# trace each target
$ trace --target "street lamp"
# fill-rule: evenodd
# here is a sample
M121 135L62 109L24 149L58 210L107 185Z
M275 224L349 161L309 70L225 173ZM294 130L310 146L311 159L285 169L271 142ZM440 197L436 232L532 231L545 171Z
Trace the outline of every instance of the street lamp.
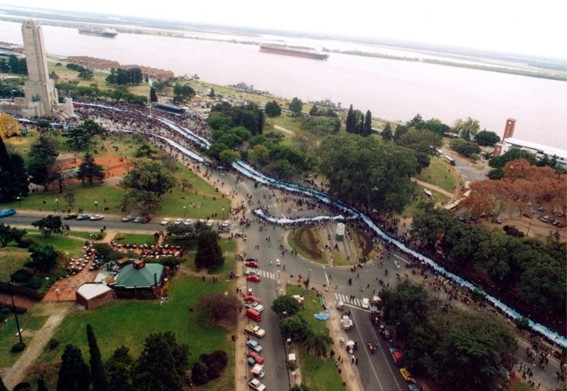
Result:
M309 286L310 280L311 269L308 269L308 275L306 283L306 287L308 290Z
M183 210L184 218L186 217L186 206L183 206Z
M22 340L21 330L18 319L15 305L13 295L13 280L10 280L9 284L12 307L16 323L17 328L17 332L19 337L20 344L23 344L23 338Z
M95 209L96 207L96 211L98 214L98 201L94 201Z
M18 201L20 209L21 207L21 196L17 196L16 199Z
M57 198L55 199L57 211L59 210L59 199Z

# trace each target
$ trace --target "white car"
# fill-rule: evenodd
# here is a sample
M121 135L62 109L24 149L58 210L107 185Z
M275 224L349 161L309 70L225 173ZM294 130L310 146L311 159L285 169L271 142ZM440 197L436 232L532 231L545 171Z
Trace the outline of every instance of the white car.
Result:
M363 309L369 309L370 305L370 300L368 298L364 298L362 299L362 303L361 305Z
M246 308L250 308L256 310L256 311L261 312L264 310L264 306L261 304L257 302L247 302L245 305Z
M190 219L186 219L183 223L184 225L189 226L193 224L193 221Z
M164 218L161 222L160 224L166 226L164 225L170 224L168 223L172 220L169 218Z
M90 215L90 220L94 221L95 220L101 220L105 217L104 216L100 214L96 214L91 216Z
M256 377L248 382L249 387L256 391L264 391L266 388L266 386L259 381Z
M175 225L179 225L182 224L183 220L181 218L177 218L174 223Z

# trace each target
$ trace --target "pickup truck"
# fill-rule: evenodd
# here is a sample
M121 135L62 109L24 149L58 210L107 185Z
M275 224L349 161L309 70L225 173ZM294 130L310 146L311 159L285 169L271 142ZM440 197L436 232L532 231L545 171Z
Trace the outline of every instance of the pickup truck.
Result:
M253 324L247 324L245 327L245 332L251 334L260 338L264 337L266 331L258 326Z

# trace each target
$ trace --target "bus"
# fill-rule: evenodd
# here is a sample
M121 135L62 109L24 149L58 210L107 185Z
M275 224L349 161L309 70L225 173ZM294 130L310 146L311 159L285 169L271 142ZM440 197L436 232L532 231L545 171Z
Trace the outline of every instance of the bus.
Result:
M177 106L163 103L153 102L151 106L155 109L164 111L175 114L180 115L184 114L186 111L186 109L182 107Z
M444 158L450 165L455 166L455 160L451 157L447 155L444 155Z

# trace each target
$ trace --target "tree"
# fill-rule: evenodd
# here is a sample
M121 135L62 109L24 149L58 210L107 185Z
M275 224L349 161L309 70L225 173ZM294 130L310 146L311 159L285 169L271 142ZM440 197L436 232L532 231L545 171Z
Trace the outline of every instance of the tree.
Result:
M143 350L139 358L134 365L133 372L133 383L138 391L153 391L157 390L166 391L177 391L182 388L184 372L188 362L188 355L189 353L187 345L177 343L174 333L168 332L153 334L146 338Z
M5 113L0 113L0 138L7 138L19 135L21 125L17 120Z
M10 158L12 166L12 173L13 181L11 186L14 190L13 194L17 196L27 196L29 192L29 186L28 175L25 168L25 161L20 155L16 154L11 154Z
M290 339L295 342L304 341L310 329L309 325L305 319L299 315L294 315L286 317L279 322L279 326L283 339Z
M80 348L70 344L65 347L65 349L62 357L62 361L58 376L57 387L57 391L88 391L90 383L89 366L84 362Z
M325 136L323 135L336 134L340 129L341 123L339 117L317 116L313 116L304 121L301 126L302 130L305 130L315 134Z
M292 297L290 294L286 295L280 296L274 300L271 307L274 312L281 316L292 316L298 313L301 307L297 300Z
M134 391L134 387L132 386L131 371L131 367L134 361L130 355L128 347L122 346L115 350L106 365L106 372L108 380L109 391Z
M0 243L2 247L6 247L11 241L15 241L20 244L22 239L27 233L26 229L19 229L0 223Z
M80 151L84 150L88 150L90 145L92 136L88 130L81 126L77 126L69 129L64 133L64 136L69 139L64 143L71 149Z
M43 273L48 272L53 269L56 265L59 254L52 245L47 244L43 244L33 243L28 249L28 251L31 255L31 259L30 263L34 268Z
M476 143L482 146L492 146L500 142L500 137L494 132L484 130L478 133L477 133L474 139Z
M462 138L467 141L474 139L480 128L479 122L469 117L465 120L461 119L456 120L453 124L452 131L457 134Z
M219 242L219 237L217 233L211 230L207 230L200 233L197 240L197 251L195 257L195 264L198 269L205 268L209 271L217 269L224 264L224 257Z
M221 164L229 166L240 158L240 154L236 151L230 150L229 149L222 151L219 155L219 160Z
M308 329L307 335L305 341L305 346L309 354L310 353L314 353L318 357L325 357L327 353L328 347L332 342L332 338L328 335L328 330L323 330L317 331L312 329Z
M393 134L390 123L388 122L380 134L382 138L386 141L391 141L393 138Z
M158 101L157 92L156 94L156 90L153 86L151 87L150 88L150 101L151 103L156 102Z
M281 115L281 108L279 104L274 100L265 104L265 112L268 117L276 117Z
M7 387L5 385L1 376L0 377L0 391L9 391Z
M40 378L38 378L37 381L37 391L48 391L48 389L46 385L44 380Z
M217 350L210 354L200 354L199 361L205 364L207 369L208 377L210 379L214 379L219 377L226 366L228 362L228 358L226 352L222 350Z
M450 144L451 148L461 155L466 157L470 157L477 154L481 152L480 147L476 143L469 141L461 139L453 139Z
M396 142L396 144L410 149L414 151L418 162L417 171L420 172L429 166L430 162L430 156L435 154L435 149L442 146L443 144L441 136L429 130L422 130L415 128L409 128Z
M242 302L234 295L224 295L224 293L218 292L213 292L202 296L196 305L195 312L198 319L205 324L210 325L217 325L221 324L228 325L234 325L237 323L239 314L242 308Z
M100 165L95 163L94 157L88 152L84 155L84 159L81 163L79 167L78 177L84 185L85 179L89 185L92 185L95 180L100 183L104 180L105 174L103 167Z
M175 180L164 164L160 162L144 158L134 160L133 167L123 180L122 184L129 189L129 196L141 210L151 210L157 207L163 195L175 186Z
M423 287L404 281L394 290L387 290L382 292L382 297L384 304L384 317L387 323L395 325L396 331L396 335L403 340L404 340L416 324L421 324L427 320L429 312L429 306L427 302L427 293Z
M303 103L299 98L295 97L294 97L289 104L289 109L292 113L292 117L297 117L301 116L302 111L303 107Z
M361 134L362 136L367 137L371 135L372 133L372 115L369 109L366 113L364 121L363 129Z
M30 151L27 170L31 178L31 182L43 186L47 190L48 185L54 178L54 171L56 159L58 153L54 146L54 141L41 134L36 143L33 144Z
M86 328L89 347L90 359L90 366L92 378L93 387L95 391L108 391L109 389L108 383L104 368L101 357L100 350L97 343L96 337L93 328L89 323Z
M187 84L182 84L176 83L173 88L173 100L175 103L184 102L191 99L191 98L195 96L195 91Z
M376 138L365 138L351 134L326 137L319 148L320 164L320 169L329 179L330 194L342 201L369 211L375 210L381 213L386 213L390 211L401 211L410 200L414 192L414 186L409 179L415 174L418 166L415 155L411 150L388 143L384 143Z
M63 233L63 224L60 216L49 215L45 217L31 223L33 227L37 227L44 236L44 237L49 238L53 232L58 233Z

